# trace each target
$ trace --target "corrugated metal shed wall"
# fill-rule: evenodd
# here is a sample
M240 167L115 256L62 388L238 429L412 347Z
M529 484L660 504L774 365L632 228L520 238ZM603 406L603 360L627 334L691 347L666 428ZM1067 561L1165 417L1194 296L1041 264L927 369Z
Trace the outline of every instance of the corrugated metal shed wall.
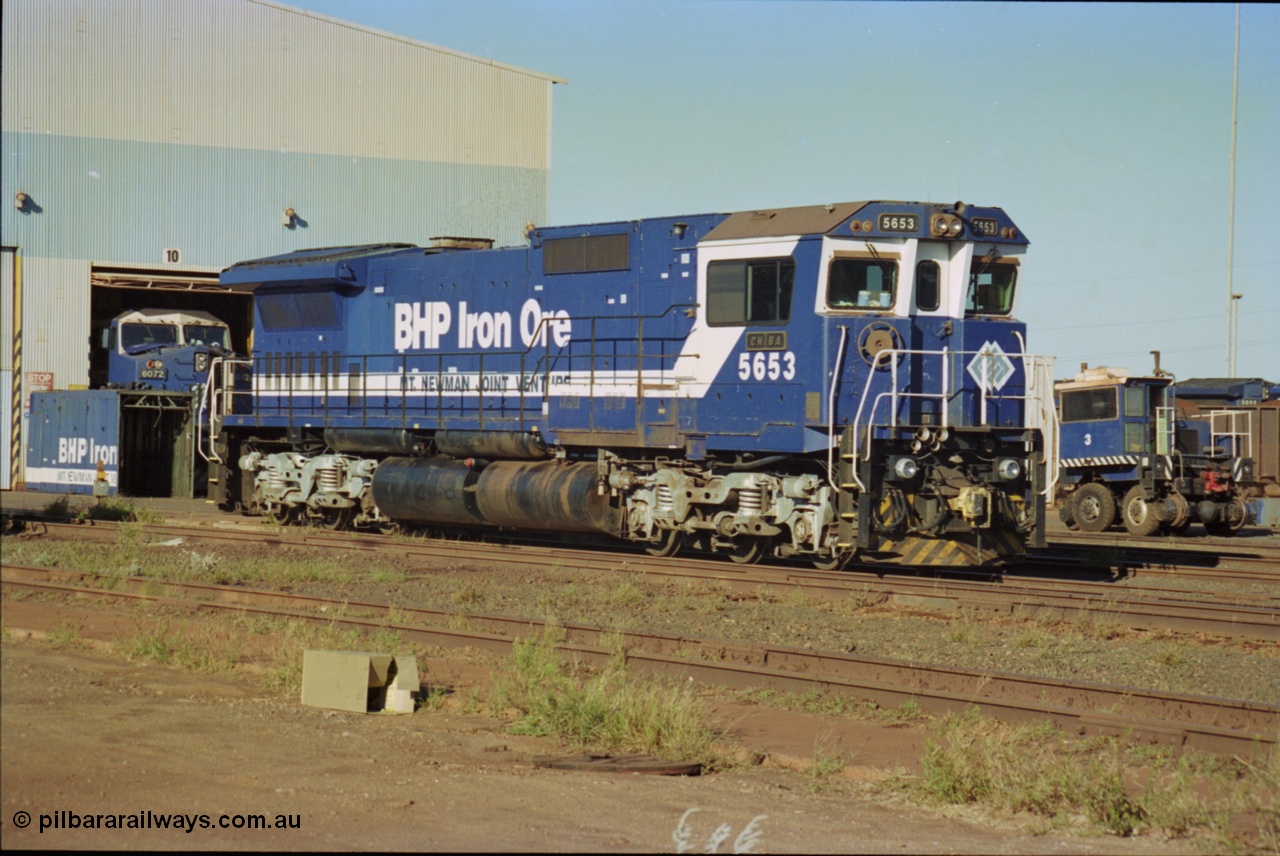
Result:
M521 243L525 221L545 222L550 154L550 98L555 78L259 0L4 0L3 10L3 135L0 165L0 240L23 253L24 371L54 371L57 388L86 383L90 269L95 265L162 267L165 248L179 249L184 269L217 270L239 260L308 247L394 240L422 243L435 234L493 237L500 245ZM286 206L298 211L297 228L285 229L280 220ZM19 188L31 197L22 211L11 204Z
M237 260L307 246L389 240L422 241L437 233L483 235L504 244L520 242L525 221L544 222L549 161L550 89L554 78L439 49L257 0L135 0L131 2L12 0L4 4L5 198L22 187L40 210L26 216L5 205L5 237L29 254L158 264L162 247L181 247L186 264L218 268ZM306 226L292 231L281 228L281 212L294 207Z

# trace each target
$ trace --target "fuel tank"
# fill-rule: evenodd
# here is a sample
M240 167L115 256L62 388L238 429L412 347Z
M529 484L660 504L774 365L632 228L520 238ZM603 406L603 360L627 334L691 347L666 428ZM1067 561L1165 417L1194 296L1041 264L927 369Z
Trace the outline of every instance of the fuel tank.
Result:
M538 434L527 432L496 432L446 429L437 432L434 437L438 450L443 454L458 458L473 458L529 460L545 459L549 456L544 442Z
M407 430L395 429L326 428L323 434L325 443L334 451L353 454L386 453L405 455L411 455L415 448L415 437Z
M372 491L375 502L382 514L399 522L466 525L482 525L486 523L476 504L476 487L480 474L479 470L455 459L443 457L392 457L380 463L374 473Z
M431 524L486 525L535 530L621 534L622 510L611 503L608 494L601 496L597 488L597 466L592 463L566 463L562 461L516 462L508 461L471 465L448 457L402 458L384 459L374 473L372 488L374 500L382 514L396 521Z

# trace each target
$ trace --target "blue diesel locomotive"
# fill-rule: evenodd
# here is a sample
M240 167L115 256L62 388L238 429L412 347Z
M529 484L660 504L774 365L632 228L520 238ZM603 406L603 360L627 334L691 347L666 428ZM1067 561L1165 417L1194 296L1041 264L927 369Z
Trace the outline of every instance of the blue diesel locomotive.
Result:
M1018 274L1028 241L999 207L875 201L550 228L528 226L528 246L496 248L483 239L439 238L429 247L391 244L315 249L235 264L222 273L222 283L253 292L256 313L251 361L220 360L220 375L251 369L253 391L239 395L225 379L206 390L206 454L217 467L214 496L229 508L333 527L458 526L605 533L668 556L682 547L723 554L745 564L770 555L836 568L852 558L915 565L995 564L1043 543L1046 476L1044 421L1052 421L1052 364L1025 353L1025 325L1014 318Z
M1231 537L1248 522L1248 511L1240 486L1253 480L1253 461L1248 452L1251 434L1248 412L1221 410L1191 416L1178 408L1173 377L1157 368L1153 376L1132 376L1126 368L1084 367L1074 379L1055 384L1060 420L1060 517L1068 528L1100 533L1120 521L1131 535L1180 534L1199 521L1209 536Z
M209 313L193 310L143 309L126 311L115 317L103 332L103 344L108 360L108 388L137 389L189 392L207 380L211 356L232 354L229 326Z

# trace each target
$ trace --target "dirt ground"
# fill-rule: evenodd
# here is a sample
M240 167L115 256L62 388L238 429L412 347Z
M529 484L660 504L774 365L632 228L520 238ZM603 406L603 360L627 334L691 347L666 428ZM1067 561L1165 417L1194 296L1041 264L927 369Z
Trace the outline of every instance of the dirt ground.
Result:
M858 787L892 769L916 767L924 738L918 729L891 728L749 705L722 705L718 711L763 762L697 778L538 769L531 758L574 751L549 739L511 736L490 718L467 713L461 703L401 716L361 715L303 707L295 698L265 689L250 674L193 672L124 657L106 642L137 626L137 613L97 605L5 597L0 690L0 829L4 849L406 850L508 852L680 852L685 852L1090 853L1197 853L1191 843L1153 838L1077 837L975 823L956 810L947 814L870 799ZM843 774L817 782L806 770L817 745L854 756ZM464 685L483 679L474 666L451 659L422 663L430 680ZM221 828L254 814L294 828ZM156 815L186 815L192 831L157 828ZM74 642L58 638L73 627Z

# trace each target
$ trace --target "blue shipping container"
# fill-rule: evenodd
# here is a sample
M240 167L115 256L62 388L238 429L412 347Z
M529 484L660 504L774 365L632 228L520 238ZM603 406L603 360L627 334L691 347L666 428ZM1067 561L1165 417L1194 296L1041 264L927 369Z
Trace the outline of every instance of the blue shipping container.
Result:
M35 393L31 397L26 469L26 482L28 490L67 493L93 494L99 463L103 465L110 495L117 493L120 456L119 443L121 398L115 391L104 390L96 391L81 390Z

